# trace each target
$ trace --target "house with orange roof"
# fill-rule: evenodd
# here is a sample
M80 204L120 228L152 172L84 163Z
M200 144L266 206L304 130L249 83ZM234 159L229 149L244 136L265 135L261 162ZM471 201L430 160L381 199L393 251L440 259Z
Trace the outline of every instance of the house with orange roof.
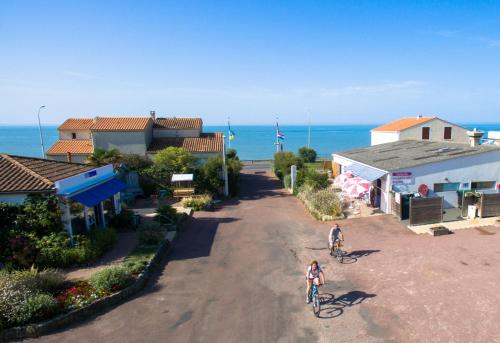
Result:
M466 143L470 142L467 133L467 129L455 124L450 123L437 117L424 117L419 115L415 117L402 118L381 126L375 128L371 130L371 145L375 145L399 141L400 140L415 140Z
M151 111L150 116L136 117L104 117L100 116L92 118L70 118L58 127L59 139L47 152L47 157L54 160L78 162L83 163L96 147L108 150L116 148L123 154L137 154L151 157L160 150L170 146L182 147L189 151L198 158L204 160L212 156L222 153L222 133L203 133L203 123L201 118L184 118L178 117L156 118L155 112Z

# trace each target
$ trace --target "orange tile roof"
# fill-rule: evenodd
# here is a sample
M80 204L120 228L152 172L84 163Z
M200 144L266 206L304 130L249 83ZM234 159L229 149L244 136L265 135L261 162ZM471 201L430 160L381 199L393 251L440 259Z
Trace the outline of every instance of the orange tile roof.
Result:
M148 149L148 152L154 153L170 146L182 147L189 151L193 153L209 153L222 152L222 133L218 132L219 133L204 133L199 137L159 138L153 139L153 140Z
M85 172L94 168L93 166L75 163L64 162L28 157L0 154L0 193L30 192L37 191L51 191L55 190L54 183L59 180Z
M151 120L151 117L96 117L93 124L91 128L92 131L140 131L145 130Z
M155 120L154 128L163 129L200 129L203 123L201 118L179 118L173 117L171 118L159 118Z
M372 131L383 131L387 132L394 131L401 131L409 128L429 121L437 117L411 117L409 118L403 118L381 126L372 129Z
M78 140L66 139L64 140L58 140L47 152L48 155L65 155L69 152L75 155L85 155L93 153L93 146L91 140Z
M69 118L62 124L58 127L58 130L88 130L92 127L93 123L93 119L83 118Z

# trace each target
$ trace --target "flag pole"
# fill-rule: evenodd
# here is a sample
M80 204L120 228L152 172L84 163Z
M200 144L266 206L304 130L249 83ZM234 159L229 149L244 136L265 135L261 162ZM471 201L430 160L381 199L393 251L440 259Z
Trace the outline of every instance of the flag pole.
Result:
M227 117L228 123L228 147L230 150L231 146L231 137L230 139L231 135L230 122L230 118L229 116Z
M276 144L275 142L276 146L276 152L279 152L279 144L278 129L278 117L276 117Z

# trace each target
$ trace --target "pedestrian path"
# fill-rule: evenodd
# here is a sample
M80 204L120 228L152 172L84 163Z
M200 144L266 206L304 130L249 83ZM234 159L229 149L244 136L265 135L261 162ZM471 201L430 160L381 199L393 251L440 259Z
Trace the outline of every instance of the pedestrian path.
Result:
M489 218L481 218L467 219L463 220L440 223L420 225L407 226L410 230L418 234L428 234L432 235L431 228L441 226L443 226L452 231L488 226L499 226L500 221L500 217L491 217Z

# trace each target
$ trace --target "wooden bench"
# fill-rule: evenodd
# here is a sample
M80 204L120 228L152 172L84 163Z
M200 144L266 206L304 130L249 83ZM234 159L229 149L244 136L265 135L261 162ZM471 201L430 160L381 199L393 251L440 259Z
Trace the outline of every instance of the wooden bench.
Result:
M178 198L190 196L194 195L195 191L194 188L178 188L173 190L173 197L178 197Z

